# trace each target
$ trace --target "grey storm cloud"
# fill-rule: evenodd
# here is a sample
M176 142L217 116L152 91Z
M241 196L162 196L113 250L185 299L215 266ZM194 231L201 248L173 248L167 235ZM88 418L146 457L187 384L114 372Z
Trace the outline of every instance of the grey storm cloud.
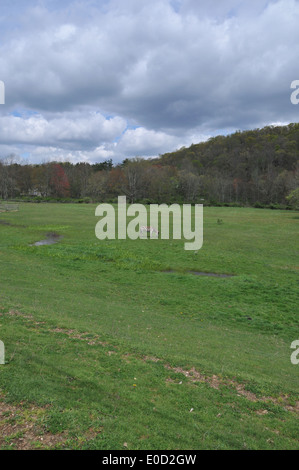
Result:
M299 2L295 0L254 0L250 2L235 0L151 0L70 1L44 0L10 1L2 0L0 18L0 78L6 85L6 104L0 106L0 152L12 152L30 155L31 161L38 161L42 158L95 161L107 157L117 160L134 155L153 156L207 138L212 135L274 123L298 122L299 108L290 103L290 83L298 78L299 38Z

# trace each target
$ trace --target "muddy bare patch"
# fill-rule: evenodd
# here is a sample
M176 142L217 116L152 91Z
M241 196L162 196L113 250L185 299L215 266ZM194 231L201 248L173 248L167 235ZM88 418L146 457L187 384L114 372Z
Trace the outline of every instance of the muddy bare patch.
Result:
M172 367L168 365L164 365L166 369L174 372L182 374L192 382L201 382L208 383L212 388L217 389L218 389L221 382L215 375L211 377L207 377L202 374L199 372L194 368L193 368L189 371L179 367Z
M103 428L94 429L91 427L81 435L75 438L69 436L67 431L53 434L44 428L43 422L47 415L47 412L51 409L51 405L42 406L38 406L21 402L17 405L11 404L5 402L5 397L0 391L0 449L25 450L35 450L44 449L44 450L73 448L75 444L87 442L94 439L102 432Z
M26 314L17 310L11 310L6 313L0 313L0 317L5 315L21 319L25 321L29 328L34 328L43 327L44 331L51 333L58 333L63 334L67 336L72 339L88 342L86 343L91 346L100 345L104 347L109 345L109 343L100 340L100 335L93 335L87 332L81 333L73 329L59 328L60 327L52 328L48 328L45 321L39 321L35 320L31 314ZM115 351L110 351L111 356Z
M13 317L19 317L27 319L33 319L33 316L29 314L26 314L17 310L9 310L9 312L3 314L3 315L7 315Z
M188 370L178 367L172 367L166 364L165 368L173 372L183 374L190 382L197 383L195 382L207 383L211 387L215 389L219 389L220 385L228 386L229 387L235 389L238 395L244 397L248 400L252 402L260 402L264 403L268 402L277 405L282 406L286 410L298 414L299 412L299 404L298 400L294 406L289 403L289 396L281 396L277 398L266 396L268 397L258 397L253 393L247 390L244 384L241 384L231 379L221 378L216 375L211 376L207 376L199 372L194 368Z
M41 447L46 448L56 447L59 445L63 445L67 438L66 434L52 434L44 431L39 423L49 407L25 406L21 402L19 406L8 404L4 402L4 397L0 396L0 447L7 447L18 450L33 450Z
M73 339L75 339L87 342L90 345L97 345L106 346L109 344L106 342L100 341L99 336L95 335L91 337L89 333L80 333L75 330L71 330L59 328L55 328L48 331L52 331L51 332L64 334Z
M145 355L144 360L153 361L151 362L156 362L156 363L160 361L160 359L156 357L152 356L146 356Z
M264 416L268 414L269 412L266 410L257 410L255 413L259 416Z
M46 322L42 321L38 321L34 320L34 317L30 314L26 314L17 310L11 310L6 313L0 313L0 316L5 316L18 318L26 322L26 324L30 326L31 327L38 327L44 325L45 325Z

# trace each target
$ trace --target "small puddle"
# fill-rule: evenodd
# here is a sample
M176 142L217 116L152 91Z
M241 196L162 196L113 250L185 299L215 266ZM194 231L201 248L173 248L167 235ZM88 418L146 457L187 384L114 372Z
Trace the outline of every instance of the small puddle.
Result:
M192 275L209 277L226 278L234 277L232 276L234 275L226 274L215 273L205 272L191 271L187 271L185 274L192 274ZM165 273L171 273L184 274L184 273L179 272L174 270L166 270L162 272Z
M10 226L11 227L24 228L28 227L25 225L13 224L5 220L1 219L0 220L0 225Z
M48 233L46 236L47 238L43 240L41 240L30 245L31 246L36 246L51 245L56 243L62 238L63 238L62 236L56 233Z
M203 272L192 271L188 271L189 274L192 274L198 276L205 276L212 277L227 278L232 277L232 275L226 274L213 273Z

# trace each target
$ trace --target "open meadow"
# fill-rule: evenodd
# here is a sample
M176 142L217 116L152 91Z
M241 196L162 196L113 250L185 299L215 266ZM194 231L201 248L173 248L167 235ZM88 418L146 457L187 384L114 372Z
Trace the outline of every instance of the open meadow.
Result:
M204 208L204 244L198 252L184 250L184 240L98 240L95 235L95 204L23 204L17 212L0 212L0 339L5 345L5 365L0 365L0 449L143 449L147 450L204 449L298 449L299 366L291 363L291 343L299 338L298 294L299 290L298 264L299 252L298 232L299 212L245 208ZM50 233L62 236L54 245L31 246ZM211 273L231 276L206 276L193 273Z

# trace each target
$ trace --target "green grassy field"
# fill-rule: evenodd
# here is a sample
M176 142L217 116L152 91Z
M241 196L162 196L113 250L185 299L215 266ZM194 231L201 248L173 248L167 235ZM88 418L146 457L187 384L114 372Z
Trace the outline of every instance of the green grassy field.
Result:
M299 366L291 363L291 343L299 337L298 322L298 232L299 216L297 212L236 208L204 208L204 245L198 252L184 251L183 240L98 240L95 236L95 205L21 204L19 212L0 213L0 338L6 346L6 365L0 365L0 449L58 448L65 449L144 449L156 450L195 449L298 449L298 422ZM29 246L50 232L56 232L63 236L59 243L49 246ZM194 271L234 275L227 278L196 276L187 272Z

